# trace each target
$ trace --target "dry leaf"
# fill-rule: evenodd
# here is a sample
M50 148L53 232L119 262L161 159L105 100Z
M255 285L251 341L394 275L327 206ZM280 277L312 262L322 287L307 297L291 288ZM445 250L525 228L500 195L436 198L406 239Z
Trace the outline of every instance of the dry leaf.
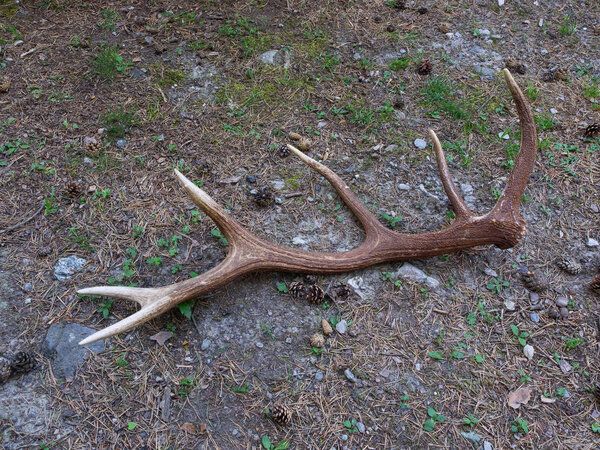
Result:
M555 398L549 398L542 395L540 398L542 403L546 403L548 404L557 402Z
M155 341L160 345L164 345L166 341L172 337L174 333L167 331L161 331L156 334L150 337L150 339Z
M199 432L200 434L204 434L206 431L206 425L204 423L200 423L198 429L199 427Z
M181 430L182 430L186 433L195 435L196 433L197 435L197 430L194 424L187 422L182 425L181 426Z
M511 392L508 397L508 405L514 409L518 409L521 404L527 404L531 397L531 389L524 387L525 388L520 388L515 391Z
M572 370L572 366L565 360L560 360L559 362L559 366L561 370L563 373L567 373L571 371Z

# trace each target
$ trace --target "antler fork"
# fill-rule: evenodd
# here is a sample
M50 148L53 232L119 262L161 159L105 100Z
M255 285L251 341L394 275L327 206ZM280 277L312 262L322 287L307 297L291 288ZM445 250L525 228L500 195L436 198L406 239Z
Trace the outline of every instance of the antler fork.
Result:
M183 301L203 295L251 272L273 270L291 272L327 274L347 272L384 262L431 257L485 244L506 248L516 245L525 233L526 223L519 213L519 204L534 165L537 148L536 130L531 111L522 93L508 70L504 69L503 73L515 103L521 127L521 148L506 186L493 209L483 216L475 216L465 204L451 178L444 153L436 134L430 130L442 184L455 212L455 219L448 227L438 231L415 235L399 233L386 228L351 191L341 178L328 168L288 144L289 149L306 164L327 179L364 227L366 238L360 246L350 251L335 253L305 251L285 247L268 242L252 234L236 221L205 192L175 169L175 174L196 205L215 222L228 241L229 249L227 256L219 265L194 278L159 288L141 288L106 286L86 288L77 292L83 295L100 295L136 301L142 306L140 310L120 321L93 334L79 343L85 345L124 332L165 312Z

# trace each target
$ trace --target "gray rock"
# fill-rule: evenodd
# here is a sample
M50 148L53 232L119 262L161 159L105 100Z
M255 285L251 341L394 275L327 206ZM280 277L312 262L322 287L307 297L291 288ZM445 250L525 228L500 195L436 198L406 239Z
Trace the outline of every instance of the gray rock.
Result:
M341 440L346 441L347 441L349 437L348 436L347 434L343 434L340 436Z
M95 164L93 160L88 157L84 157L83 162L86 165L90 166L94 166Z
M346 320L342 320L336 324L336 331L341 334L345 334L347 331L347 322Z
M477 65L473 67L477 73L487 78L493 79L496 73L496 70L492 68L486 67L481 65Z
M540 299L539 298L539 294L534 292L530 292L529 297L530 295L530 300L532 304L536 304L538 303Z
M263 348L264 346L265 345L261 342L259 341L258 340L255 344L257 348Z
M127 141L124 139L120 139L116 141L116 145L118 148L123 149L126 145Z
M63 281L69 279L76 272L80 271L85 263L87 263L85 259L73 255L68 257L60 259L54 268L54 272L55 276L59 281Z
M469 195L473 194L474 189L472 185L470 184L462 183L460 184L461 190L465 195Z
M141 80L147 77L146 69L142 69L135 67L130 71L130 77L136 80Z
M279 191L284 189L285 187L285 182L280 180L275 180L270 182L271 186L272 184L273 189Z
M266 65L273 66L284 66L285 68L289 68L291 63L291 56L290 52L285 51L281 50L270 50L265 52L258 57L260 61Z
M410 185L406 184L399 184L397 185L398 189L406 191L410 190Z
M569 302L568 301L567 297L563 296L559 296L558 298L557 296L556 302L557 306L562 307L567 307Z
M493 450L493 448L492 444L488 441L484 441L483 446L483 450Z
M539 323L540 318L538 313L534 312L531 312L530 315L530 320L535 323Z
M146 36L144 39L145 43L149 45L153 43L154 39L152 36Z
M473 444L477 446L483 437L483 436L477 433L473 432L469 432L461 431L462 436Z
M83 339L93 334L96 330L75 323L67 324L59 323L51 326L48 331L42 347L42 351L44 355L51 359L51 363L54 375L58 378L69 378L73 377L78 367L82 365L90 351L94 353L99 353L105 350L105 341L101 340L85 346L79 346L79 342Z
M3 449L11 449L33 447L29 446L18 445L18 441L15 437L15 433L27 436L41 435L48 430L49 426L56 425L56 420L59 416L59 412L50 406L50 399L45 395L40 387L37 374L31 374L0 385L0 421L4 423L10 423L10 427L4 427L0 434L0 442Z
M424 149L427 147L427 143L425 140L418 138L420 139L415 139L414 144L418 149Z
M206 338L207 339L204 339L201 345L201 350L204 351L205 351L211 346L212 342L210 339Z
M597 247L600 245L598 241L597 240L592 238L588 238L586 245L589 247Z
M246 176L246 181L251 184L257 183L256 182L257 180L255 176L253 175L249 174L247 175Z
M316 382L320 382L322 381L324 377L324 373L322 371L318 370L315 374L315 380Z
M395 278L403 278L421 283L425 283L429 288L435 289L440 286L440 282L433 278L428 276L421 270L409 263L405 263L398 270L394 275Z
M348 380L349 380L354 383L356 383L357 380L354 374L348 369L347 368L344 372L344 374Z
M364 433L366 430L366 429L365 425L361 422L357 422L356 425L357 428L360 433Z

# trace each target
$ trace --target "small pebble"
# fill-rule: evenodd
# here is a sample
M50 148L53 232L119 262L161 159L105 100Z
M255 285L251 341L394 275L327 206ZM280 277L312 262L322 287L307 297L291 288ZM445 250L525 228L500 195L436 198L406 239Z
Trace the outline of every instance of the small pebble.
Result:
M259 341L260 342L256 342L256 347L261 348L265 347L264 346L264 344L263 343Z
M569 314L569 312L567 308L565 307L561 307L560 310L560 314L562 318L567 318Z
M320 382L322 381L324 377L324 373L320 370L315 373L315 380L316 382Z
M352 382L356 383L357 380L356 379L355 375L348 369L347 368L344 372L344 374L348 380L352 381Z
M569 302L568 301L567 297L563 296L559 296L561 297L557 297L556 302L557 306L562 307L567 307Z
M539 314L535 312L531 312L530 315L530 320L535 323L539 323L540 317L539 319Z
M418 149L424 149L427 147L427 143L425 140L421 139L415 139L414 144Z
M341 334L345 334L347 330L347 324L346 320L342 320L336 324L336 331Z
M343 435L342 433L341 438L343 441L347 441L348 439L348 435L344 434Z
M356 425L357 428L360 433L364 433L366 430L366 429L365 425L361 422L357 422Z
M598 241L597 240L592 238L588 238L586 245L589 247L597 247L600 245Z
M201 350L204 351L208 349L212 343L213 342L209 339L204 339L201 345Z
M120 139L116 141L116 146L121 149L125 147L127 141L124 139Z
M530 292L530 300L532 304L537 304L539 301L539 294L534 292Z
M397 185L398 189L406 191L410 190L410 186L407 184L399 184Z
M483 446L483 450L493 450L493 447L491 443L487 441L484 441Z
M552 114L556 114L559 112L554 108L550 108L550 113Z
M248 174L245 178L248 183L252 184L256 183L257 180L255 176L253 175Z

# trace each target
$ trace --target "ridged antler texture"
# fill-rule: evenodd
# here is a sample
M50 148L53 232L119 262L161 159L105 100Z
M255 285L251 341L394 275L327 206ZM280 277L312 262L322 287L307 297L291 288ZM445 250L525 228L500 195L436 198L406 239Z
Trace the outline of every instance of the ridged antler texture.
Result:
M328 180L364 227L366 238L360 246L350 251L335 253L303 251L272 244L252 234L231 217L211 197L175 169L175 174L196 205L215 222L228 241L229 249L227 256L219 265L197 277L161 288L95 287L78 290L81 295L101 295L137 301L142 307L138 312L92 335L79 343L83 345L124 332L165 312L185 300L201 296L251 272L272 270L303 273L326 274L349 272L379 263L429 257L453 252L484 244L507 248L516 245L525 233L526 225L519 213L519 204L534 165L537 149L537 139L534 121L529 107L509 71L505 69L504 75L516 106L521 127L521 148L506 186L494 208L484 216L475 216L465 204L451 178L442 147L435 133L430 130L442 183L454 210L456 219L447 227L439 231L415 235L395 232L385 227L351 191L341 178L328 168L289 145L290 150L306 164Z

